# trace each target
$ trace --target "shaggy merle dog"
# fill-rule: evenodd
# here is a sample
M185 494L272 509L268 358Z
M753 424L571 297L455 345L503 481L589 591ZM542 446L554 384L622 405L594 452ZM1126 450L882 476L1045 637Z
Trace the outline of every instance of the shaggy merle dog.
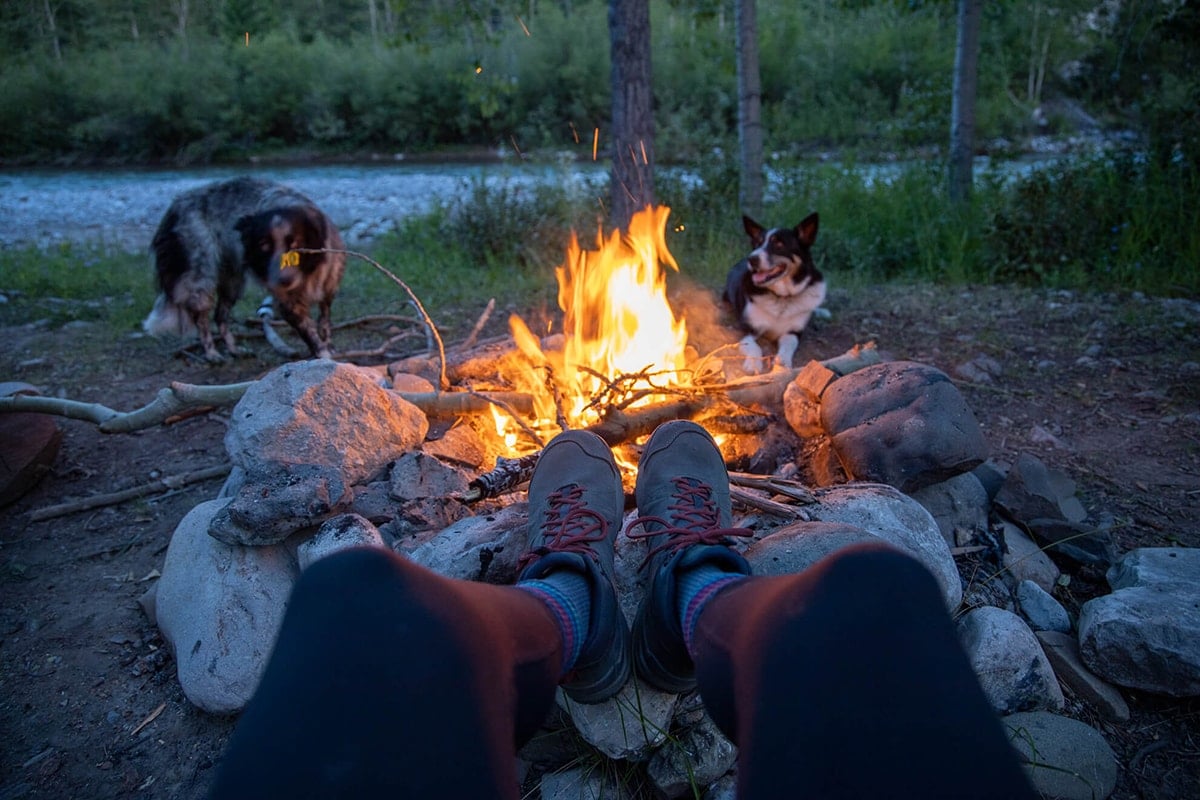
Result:
M230 311L243 293L247 273L266 287L282 316L302 338L314 357L330 358L330 309L344 272L345 256L340 252L295 252L306 249L344 250L343 241L334 223L305 195L277 183L242 176L194 189L175 198L162 219L150 245L160 294L143 326L149 334L198 332L207 361L221 361L208 320L212 312L220 338L231 356L239 354L229 325ZM320 310L319 325L309 314L314 303Z

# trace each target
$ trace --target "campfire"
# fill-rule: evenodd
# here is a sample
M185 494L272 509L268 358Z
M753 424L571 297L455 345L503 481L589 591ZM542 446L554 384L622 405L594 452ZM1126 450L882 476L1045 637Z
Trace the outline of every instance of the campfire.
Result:
M519 315L509 318L514 341L524 357L525 371L511 377L517 389L533 396L534 420L531 428L546 440L563 427L581 428L598 423L612 410L631 410L663 401L692 385L692 374L687 365L687 325L676 316L667 299L665 267L678 271L677 263L666 246L665 231L670 208L648 206L633 216L627 234L615 229L607 238L598 232L595 250L584 250L573 232L564 264L557 269L558 302L563 314L562 347L547 351ZM516 419L496 409L497 428L513 455L526 453L538 446L524 436Z

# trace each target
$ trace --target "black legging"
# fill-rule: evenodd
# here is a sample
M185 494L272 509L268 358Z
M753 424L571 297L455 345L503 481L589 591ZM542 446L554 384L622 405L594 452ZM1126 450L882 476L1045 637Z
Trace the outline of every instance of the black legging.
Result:
M518 798L515 751L534 733L549 711L560 670L561 646L557 625L540 600L518 589L447 579L385 550L364 548L333 555L311 566L298 582L261 684L234 732L218 772L211 797ZM696 661L701 695L714 720L739 747L739 797L872 798L898 797L1017 798L1034 796L963 653L935 581L917 561L889 549L862 546L836 554L798 575L748 579L718 594L703 610L696 628Z

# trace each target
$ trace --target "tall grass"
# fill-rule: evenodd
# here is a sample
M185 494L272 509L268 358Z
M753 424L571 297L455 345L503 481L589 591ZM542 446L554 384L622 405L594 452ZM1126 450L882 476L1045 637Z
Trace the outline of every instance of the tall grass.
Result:
M821 214L821 225L815 250L818 262L835 283L859 284L893 280L968 283L1004 283L1089 290L1140 291L1158 295L1200 296L1200 205L1180 199L1200 197L1200 179L1182 162L1163 167L1125 153L1059 162L1016 179L997 172L981 174L970 206L956 206L947 199L945 166L935 161L891 169L851 164L795 164L779 170L780 177L760 221L770 225L795 224L814 210ZM736 200L736 180L730 181L731 164L711 161L698 173L699 181L663 180L663 200L673 208L672 219L686 226L669 241L678 260L706 284L719 287L726 269L746 251Z
M153 301L152 277L145 258L106 250L63 245L48 250L5 248L0 254L0 294L5 300L0 303L0 325L37 324L56 327L72 322L103 322L116 329L132 329L148 312Z

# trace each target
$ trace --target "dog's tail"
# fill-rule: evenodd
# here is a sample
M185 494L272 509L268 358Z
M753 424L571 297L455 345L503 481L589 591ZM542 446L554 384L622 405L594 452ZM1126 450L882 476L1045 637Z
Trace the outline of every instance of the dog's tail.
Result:
M196 332L196 328L191 316L178 306L168 300L165 294L159 294L149 315L142 323L143 330L153 336L159 336L165 334L172 334L183 336Z

